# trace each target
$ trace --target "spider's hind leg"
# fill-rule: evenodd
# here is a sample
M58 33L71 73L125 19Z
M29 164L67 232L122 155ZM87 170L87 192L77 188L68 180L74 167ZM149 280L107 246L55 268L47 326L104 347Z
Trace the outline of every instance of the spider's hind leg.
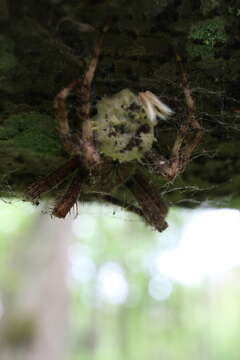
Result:
M143 216L147 222L159 231L164 231L168 225L165 219L168 211L168 207L166 203L163 199L159 192L154 186L153 184L149 184L148 180L141 171L137 171L134 176L129 179L126 185L133 194L141 208Z

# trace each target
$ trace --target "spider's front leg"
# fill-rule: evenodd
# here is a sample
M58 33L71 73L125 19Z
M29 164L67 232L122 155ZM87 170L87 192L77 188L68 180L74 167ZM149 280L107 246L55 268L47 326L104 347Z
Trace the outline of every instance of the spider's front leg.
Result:
M184 94L187 107L186 120L181 126L179 130L173 147L171 156L172 166L176 176L178 172L184 170L190 159L192 153L196 146L198 145L203 134L203 129L199 122L197 118L196 111L196 106L194 98L192 92L189 79L187 74L183 67L182 61L180 56L176 53L176 58L180 71L182 79L182 85Z
M108 32L108 24L104 25L104 26L94 49L91 60L83 76L83 77L72 83L58 94L55 99L55 106L57 113L57 117L59 124L59 131L66 151L71 155L73 154L79 156L86 169L90 169L99 165L101 161L100 156L94 144L92 129L90 121L91 99L91 87L102 45L104 35L107 30ZM75 175L66 193L55 206L52 214L57 217L64 218L78 199L81 191L81 184L84 177L83 175L84 169L82 171L78 171L77 175ZM66 99L73 88L78 86L77 91L77 115L79 122L79 126L82 127L82 138L76 137L76 141L71 133L66 105Z
M54 101L54 106L59 126L59 132L64 148L69 155L76 155L80 156L82 161L86 164L87 167L92 167L100 163L100 157L97 150L94 145L92 128L90 120L91 100L91 87L102 45L104 34L108 31L109 25L105 24L97 41L89 64L83 75L78 79L72 82L58 93ZM70 127L66 100L70 94L76 87L77 102L76 113L82 134L81 138L73 135Z
M91 86L98 60L103 40L104 35L108 30L108 24L105 24L98 39L90 62L85 72L81 78L74 81L60 91L55 98L54 103L54 107L56 111L56 116L58 121L60 138L66 151L71 157L70 159L51 174L30 186L26 194L32 199L39 197L42 193L46 192L64 180L78 168L80 164L84 164L85 170L97 166L100 162L100 156L94 145L92 130L90 122L90 106ZM74 175L69 188L66 193L54 207L53 214L58 217L65 217L78 198L81 190L81 183L86 177L87 172L82 169ZM72 132L69 123L67 104L67 99L71 92L78 86L80 87L77 90L78 103L77 110L77 115L79 119L79 126L82 127L82 138Z
M176 54L177 63L178 63L182 79L181 80L186 103L187 107L186 119L184 123L180 126L173 146L171 152L169 159L159 159L159 155L157 151L152 150L145 155L145 159L147 163L157 174L162 176L170 180L174 179L180 171L184 170L190 160L191 155L194 149L199 143L204 131L197 118L196 113L196 107L194 97L193 97L189 79L187 74L183 67L182 62L180 56Z
M90 120L91 100L91 91L92 81L94 76L102 45L104 34L108 31L109 27L108 22L104 26L95 46L89 65L83 76L79 90L77 87L77 97L78 103L77 110L77 114L79 121L79 125L82 129L82 134L81 145L83 153L83 160L87 167L90 168L94 167L100 164L101 161L100 156L94 144L93 137L93 132Z
M46 192L61 183L65 178L79 167L79 158L77 157L73 157L58 168L53 172L38 181L35 182L29 186L27 191L27 195L33 200L39 197L41 194Z

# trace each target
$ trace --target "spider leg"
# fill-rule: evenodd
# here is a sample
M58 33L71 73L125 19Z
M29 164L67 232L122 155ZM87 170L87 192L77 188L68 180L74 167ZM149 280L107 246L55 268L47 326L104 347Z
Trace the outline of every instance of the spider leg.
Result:
M59 218L65 218L66 216L77 201L79 197L81 191L82 183L82 175L83 174L78 171L74 176L70 185L63 197L58 201L54 208L51 214Z
M39 180L30 185L27 191L27 195L32 199L36 199L37 198L43 193L51 189L55 186L62 182L69 174L77 168L79 167L79 158L77 157L73 157L73 158L67 161L53 172L47 176L42 179Z
M183 170L189 161L191 154L195 148L198 144L203 134L203 129L200 124L197 118L196 113L196 106L189 80L188 76L185 70L184 70L181 58L177 53L176 58L180 71L182 79L182 85L186 103L187 107L186 121L182 125L179 130L173 147L171 157L173 161L177 163L175 166L177 172ZM185 144L182 150L181 149L184 142Z
M67 153L74 157L43 179L32 184L27 191L28 196L34 199L58 184L62 181L77 168L79 168L80 164L79 159L89 167L100 163L100 157L93 143L93 136L90 121L90 106L91 86L100 53L104 35L108 30L108 24L104 25L101 33L98 39L89 65L83 76L83 77L72 82L61 90L56 96L54 100L54 107L56 111L56 116L58 123L60 136L64 147ZM64 196L56 205L53 211L53 215L60 217L65 217L68 212L77 200L80 192L81 184L84 174L79 174L74 177L68 190ZM81 84L78 94L78 106L77 111L79 120L81 120L82 128L82 139L72 133L69 122L68 115L67 105L66 101L69 95L78 84Z
M196 116L196 107L194 97L193 97L189 79L187 74L183 67L182 62L180 56L176 54L177 61L180 71L182 79L181 80L187 108L186 121L181 125L172 148L170 158L168 159L159 159L159 155L157 151L152 150L146 154L145 159L147 163L157 174L167 178L168 180L172 180L177 176L178 172L184 170L184 169L189 161L192 153L195 148L198 144L203 134L203 129L200 124Z
M161 196L158 190L151 184L149 182L146 178L141 171L137 171L135 174L126 184L130 191L132 192L140 206L141 207L143 216L147 222L154 227L160 232L165 230L168 225L165 219L168 211L168 207L166 203Z
M81 153L81 149L79 145L74 142L74 140L70 127L68 117L68 113L66 101L67 98L70 94L79 81L80 80L77 80L72 82L67 86L60 91L56 96L54 100L54 108L56 112L56 117L58 121L58 127L59 133L61 140L66 152L71 155L73 154L78 155L82 154Z
M81 80L81 85L79 89L77 89L78 101L77 113L82 130L82 143L84 159L87 164L91 167L96 165L100 163L100 157L94 145L92 128L90 120L91 98L91 88L92 82L96 69L97 64L99 57L105 33L107 32L109 28L108 24L105 24L97 41L89 64Z
M89 64L84 74L78 79L72 82L61 90L56 96L54 100L54 106L59 126L59 131L62 142L65 149L68 154L81 156L86 163L91 166L100 162L100 157L93 143L93 135L90 120L90 114L91 104L90 100L91 96L91 87L102 45L104 35L108 30L108 24L105 24L97 41ZM67 106L66 101L70 94L77 85L80 86L76 90L78 100L77 111L77 115L79 119L79 124L82 128L82 141L79 139L74 139L69 123Z

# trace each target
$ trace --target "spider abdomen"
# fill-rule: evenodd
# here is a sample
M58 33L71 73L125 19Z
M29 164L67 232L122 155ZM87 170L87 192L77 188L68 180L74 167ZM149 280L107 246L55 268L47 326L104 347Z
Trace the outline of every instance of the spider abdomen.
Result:
M128 89L124 89L112 97L103 97L97 104L98 115L94 119L93 124L95 135L99 145L100 152L107 156L108 156L115 160L124 161L139 160L146 152L150 150L154 141L154 129L155 123L150 121L144 108L138 96L136 95Z

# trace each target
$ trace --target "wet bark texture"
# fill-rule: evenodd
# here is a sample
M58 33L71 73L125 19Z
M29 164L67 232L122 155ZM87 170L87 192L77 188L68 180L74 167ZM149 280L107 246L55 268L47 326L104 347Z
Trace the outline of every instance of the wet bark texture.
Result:
M193 206L205 201L220 202L225 205L233 204L240 194L240 161L239 157L240 117L240 101L239 97L240 79L240 1L208 0L113 0L109 1L99 0L66 1L56 0L27 1L1 0L0 5L0 189L2 196L19 196L23 198L26 188L31 182L48 173L64 162L67 156L64 152L59 139L53 109L53 99L60 89L81 74L90 55L100 28L108 16L113 16L111 28L106 36L93 86L93 110L95 101L105 95L111 95L125 88L129 88L134 91L149 90L153 92L174 109L176 115L166 123L160 123L158 127L158 142L155 146L165 155L170 148L176 134L176 130L185 115L185 102L181 87L181 79L174 55L174 50L182 56L185 68L190 78L197 107L197 114L205 130L202 141L185 172L179 176L175 182L170 184L156 177L152 173L150 180L159 185L169 201L174 204ZM74 96L68 100L70 109L74 109Z

